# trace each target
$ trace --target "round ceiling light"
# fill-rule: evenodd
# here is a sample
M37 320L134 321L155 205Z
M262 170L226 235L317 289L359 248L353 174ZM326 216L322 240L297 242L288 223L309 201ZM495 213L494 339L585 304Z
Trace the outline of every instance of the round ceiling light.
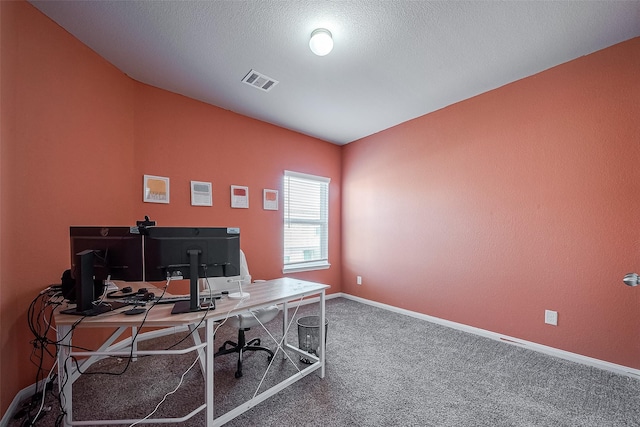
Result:
M333 42L331 33L329 30L322 28L314 30L311 34L311 38L309 42L309 47L313 53L319 56L325 56L332 50L333 46Z

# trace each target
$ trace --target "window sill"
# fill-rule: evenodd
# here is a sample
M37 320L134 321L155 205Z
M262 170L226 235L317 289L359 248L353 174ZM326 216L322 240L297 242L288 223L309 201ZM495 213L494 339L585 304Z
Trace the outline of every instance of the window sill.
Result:
M329 269L331 265L325 261L320 262L316 262L303 264L299 264L290 266L286 266L282 269L284 274L291 273L309 271Z

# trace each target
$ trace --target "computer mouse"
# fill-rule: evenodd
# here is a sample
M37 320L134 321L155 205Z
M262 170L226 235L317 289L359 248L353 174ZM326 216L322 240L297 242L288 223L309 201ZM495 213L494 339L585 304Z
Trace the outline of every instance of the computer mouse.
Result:
M146 309L142 308L133 308L125 311L123 311L123 314L128 315L134 315L141 314L146 312Z
M155 294L151 292L146 292L141 296L141 300L144 301L149 301L154 299L155 298Z

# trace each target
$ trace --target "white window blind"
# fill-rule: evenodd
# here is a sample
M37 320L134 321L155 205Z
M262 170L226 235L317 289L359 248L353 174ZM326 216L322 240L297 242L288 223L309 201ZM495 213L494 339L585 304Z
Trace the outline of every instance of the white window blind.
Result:
M321 177L289 171L285 171L284 180L284 273L289 272L329 268L328 255L328 197L330 178Z

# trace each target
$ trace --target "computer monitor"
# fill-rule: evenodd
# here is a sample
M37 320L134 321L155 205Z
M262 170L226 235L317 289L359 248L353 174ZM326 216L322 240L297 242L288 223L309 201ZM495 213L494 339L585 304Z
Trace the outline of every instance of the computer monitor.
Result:
M142 237L138 232L132 232L131 227L118 227L96 226L85 227L71 226L70 231L70 243L72 272L76 259L76 254L86 250L93 250L95 255L94 266L94 275L96 280L104 281L109 277L114 280L131 281L144 281L144 275L143 261L144 257Z
M145 235L145 276L147 281L160 281L170 279L190 279L190 301L177 302L174 306L172 313L181 313L208 309L212 306L202 306L199 294L198 279L206 277L230 277L240 275L240 232L238 228L208 227L148 227L142 231Z
M144 269L143 238L140 234L132 232L130 227L119 227L97 226L85 227L71 226L70 231L71 273L75 282L72 291L67 293L65 297L76 302L75 314L88 315L94 315L114 308L113 303L109 305L98 306L95 302L101 296L104 286L104 281L109 279L128 281L144 281Z

